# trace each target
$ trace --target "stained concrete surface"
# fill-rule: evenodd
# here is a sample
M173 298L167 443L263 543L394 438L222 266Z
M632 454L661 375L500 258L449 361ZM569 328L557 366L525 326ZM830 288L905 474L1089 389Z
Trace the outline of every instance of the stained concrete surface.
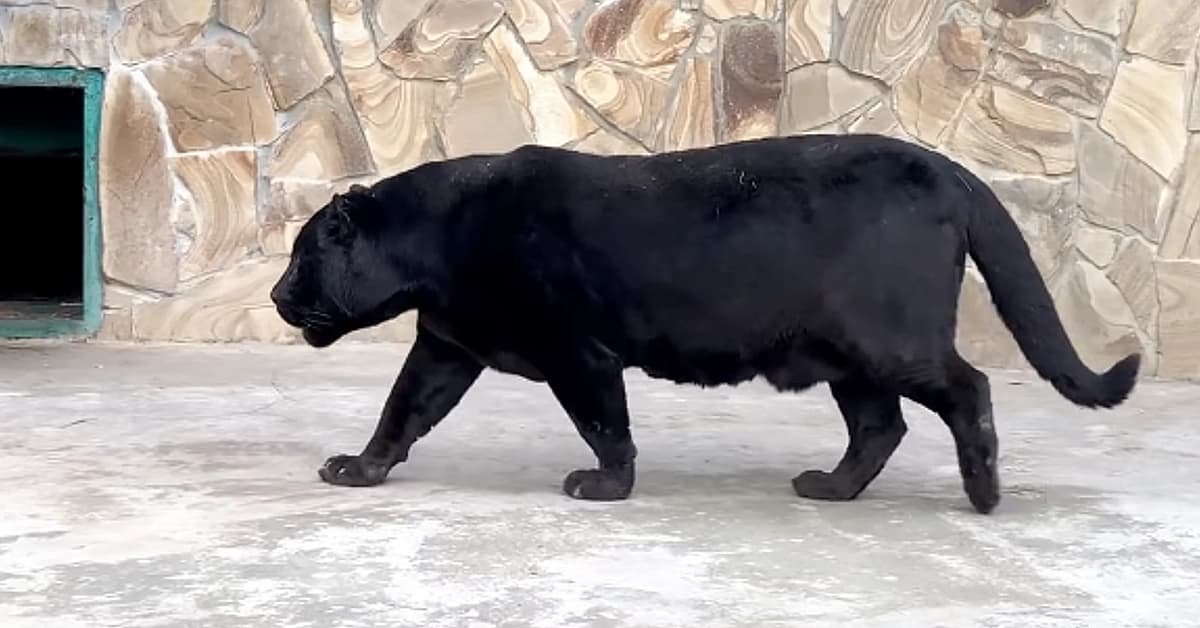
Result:
M1143 383L1129 404L1109 413L1079 410L1024 374L993 373L997 421L1001 436L1004 500L994 516L975 515L961 492L950 437L936 417L907 405L911 432L887 469L859 501L842 504L803 502L790 492L789 479L803 469L833 465L845 443L841 423L824 387L799 395L778 395L759 384L708 391L653 381L631 371L627 384L640 452L640 477L634 498L621 504L580 503L557 492L563 473L590 462L589 454L543 386L489 373L381 488L351 489L321 485L315 469L330 454L356 451L368 436L405 349L394 346L346 346L317 351L301 347L0 344L0 455L7 477L0 491L0 627L279 626L717 627L722 626L1186 626L1200 623L1200 385Z

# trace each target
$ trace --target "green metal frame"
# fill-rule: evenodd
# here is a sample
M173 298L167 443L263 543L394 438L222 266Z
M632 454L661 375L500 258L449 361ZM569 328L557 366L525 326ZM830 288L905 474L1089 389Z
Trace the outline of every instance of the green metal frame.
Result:
M73 88L83 89L83 123L84 199L83 276L82 295L83 319L68 320L38 319L0 321L0 337L15 338L29 338L71 336L90 336L99 329L103 311L103 282L101 270L101 231L98 195L98 164L104 73L100 69L68 68L0 67L0 86L10 87L37 86Z

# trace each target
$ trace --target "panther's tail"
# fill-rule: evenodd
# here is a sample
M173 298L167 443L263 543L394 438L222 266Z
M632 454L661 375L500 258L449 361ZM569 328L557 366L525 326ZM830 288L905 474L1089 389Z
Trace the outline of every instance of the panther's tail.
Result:
M1049 381L1058 392L1073 403L1086 407L1114 407L1125 400L1135 385L1140 362L1140 354L1134 353L1124 358L1103 374L1092 371L1082 362L1067 335L1045 284L1031 257L1027 243L1010 215L989 188L964 169L956 171L966 181L971 181L968 233L968 251L984 278L1000 317L1015 338L1019 347L1039 376Z

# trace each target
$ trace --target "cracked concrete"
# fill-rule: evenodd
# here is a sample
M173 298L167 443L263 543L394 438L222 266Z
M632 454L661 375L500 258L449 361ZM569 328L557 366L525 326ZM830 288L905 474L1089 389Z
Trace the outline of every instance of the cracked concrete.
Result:
M0 451L9 477L0 496L0 627L254 626L655 626L1187 626L1200 622L1200 428L1195 416L1200 386L1145 381L1128 404L1110 413L1077 409L1025 374L992 373L1005 500L990 518L972 513L960 488L950 436L935 416L906 405L911 431L890 465L859 501L840 505L801 501L790 492L789 479L801 470L834 464L845 442L840 420L825 389L779 396L759 384L706 391L652 380L631 371L628 386L640 454L638 487L628 503L575 503L557 492L563 474L590 461L587 450L543 386L488 373L460 406L380 488L344 489L321 485L315 471L328 454L357 451L368 436L405 349L395 346L341 346L320 352L301 347L0 344Z

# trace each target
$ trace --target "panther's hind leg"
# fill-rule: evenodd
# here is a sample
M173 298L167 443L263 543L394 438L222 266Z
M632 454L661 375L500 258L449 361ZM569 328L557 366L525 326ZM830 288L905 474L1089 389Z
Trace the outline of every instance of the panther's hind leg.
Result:
M812 499L836 501L851 500L858 496L881 471L901 441L907 429L900 410L899 397L860 376L830 383L831 390L846 423L849 438L846 450L841 460L832 472L813 470L807 471L793 479L792 484L798 496Z

